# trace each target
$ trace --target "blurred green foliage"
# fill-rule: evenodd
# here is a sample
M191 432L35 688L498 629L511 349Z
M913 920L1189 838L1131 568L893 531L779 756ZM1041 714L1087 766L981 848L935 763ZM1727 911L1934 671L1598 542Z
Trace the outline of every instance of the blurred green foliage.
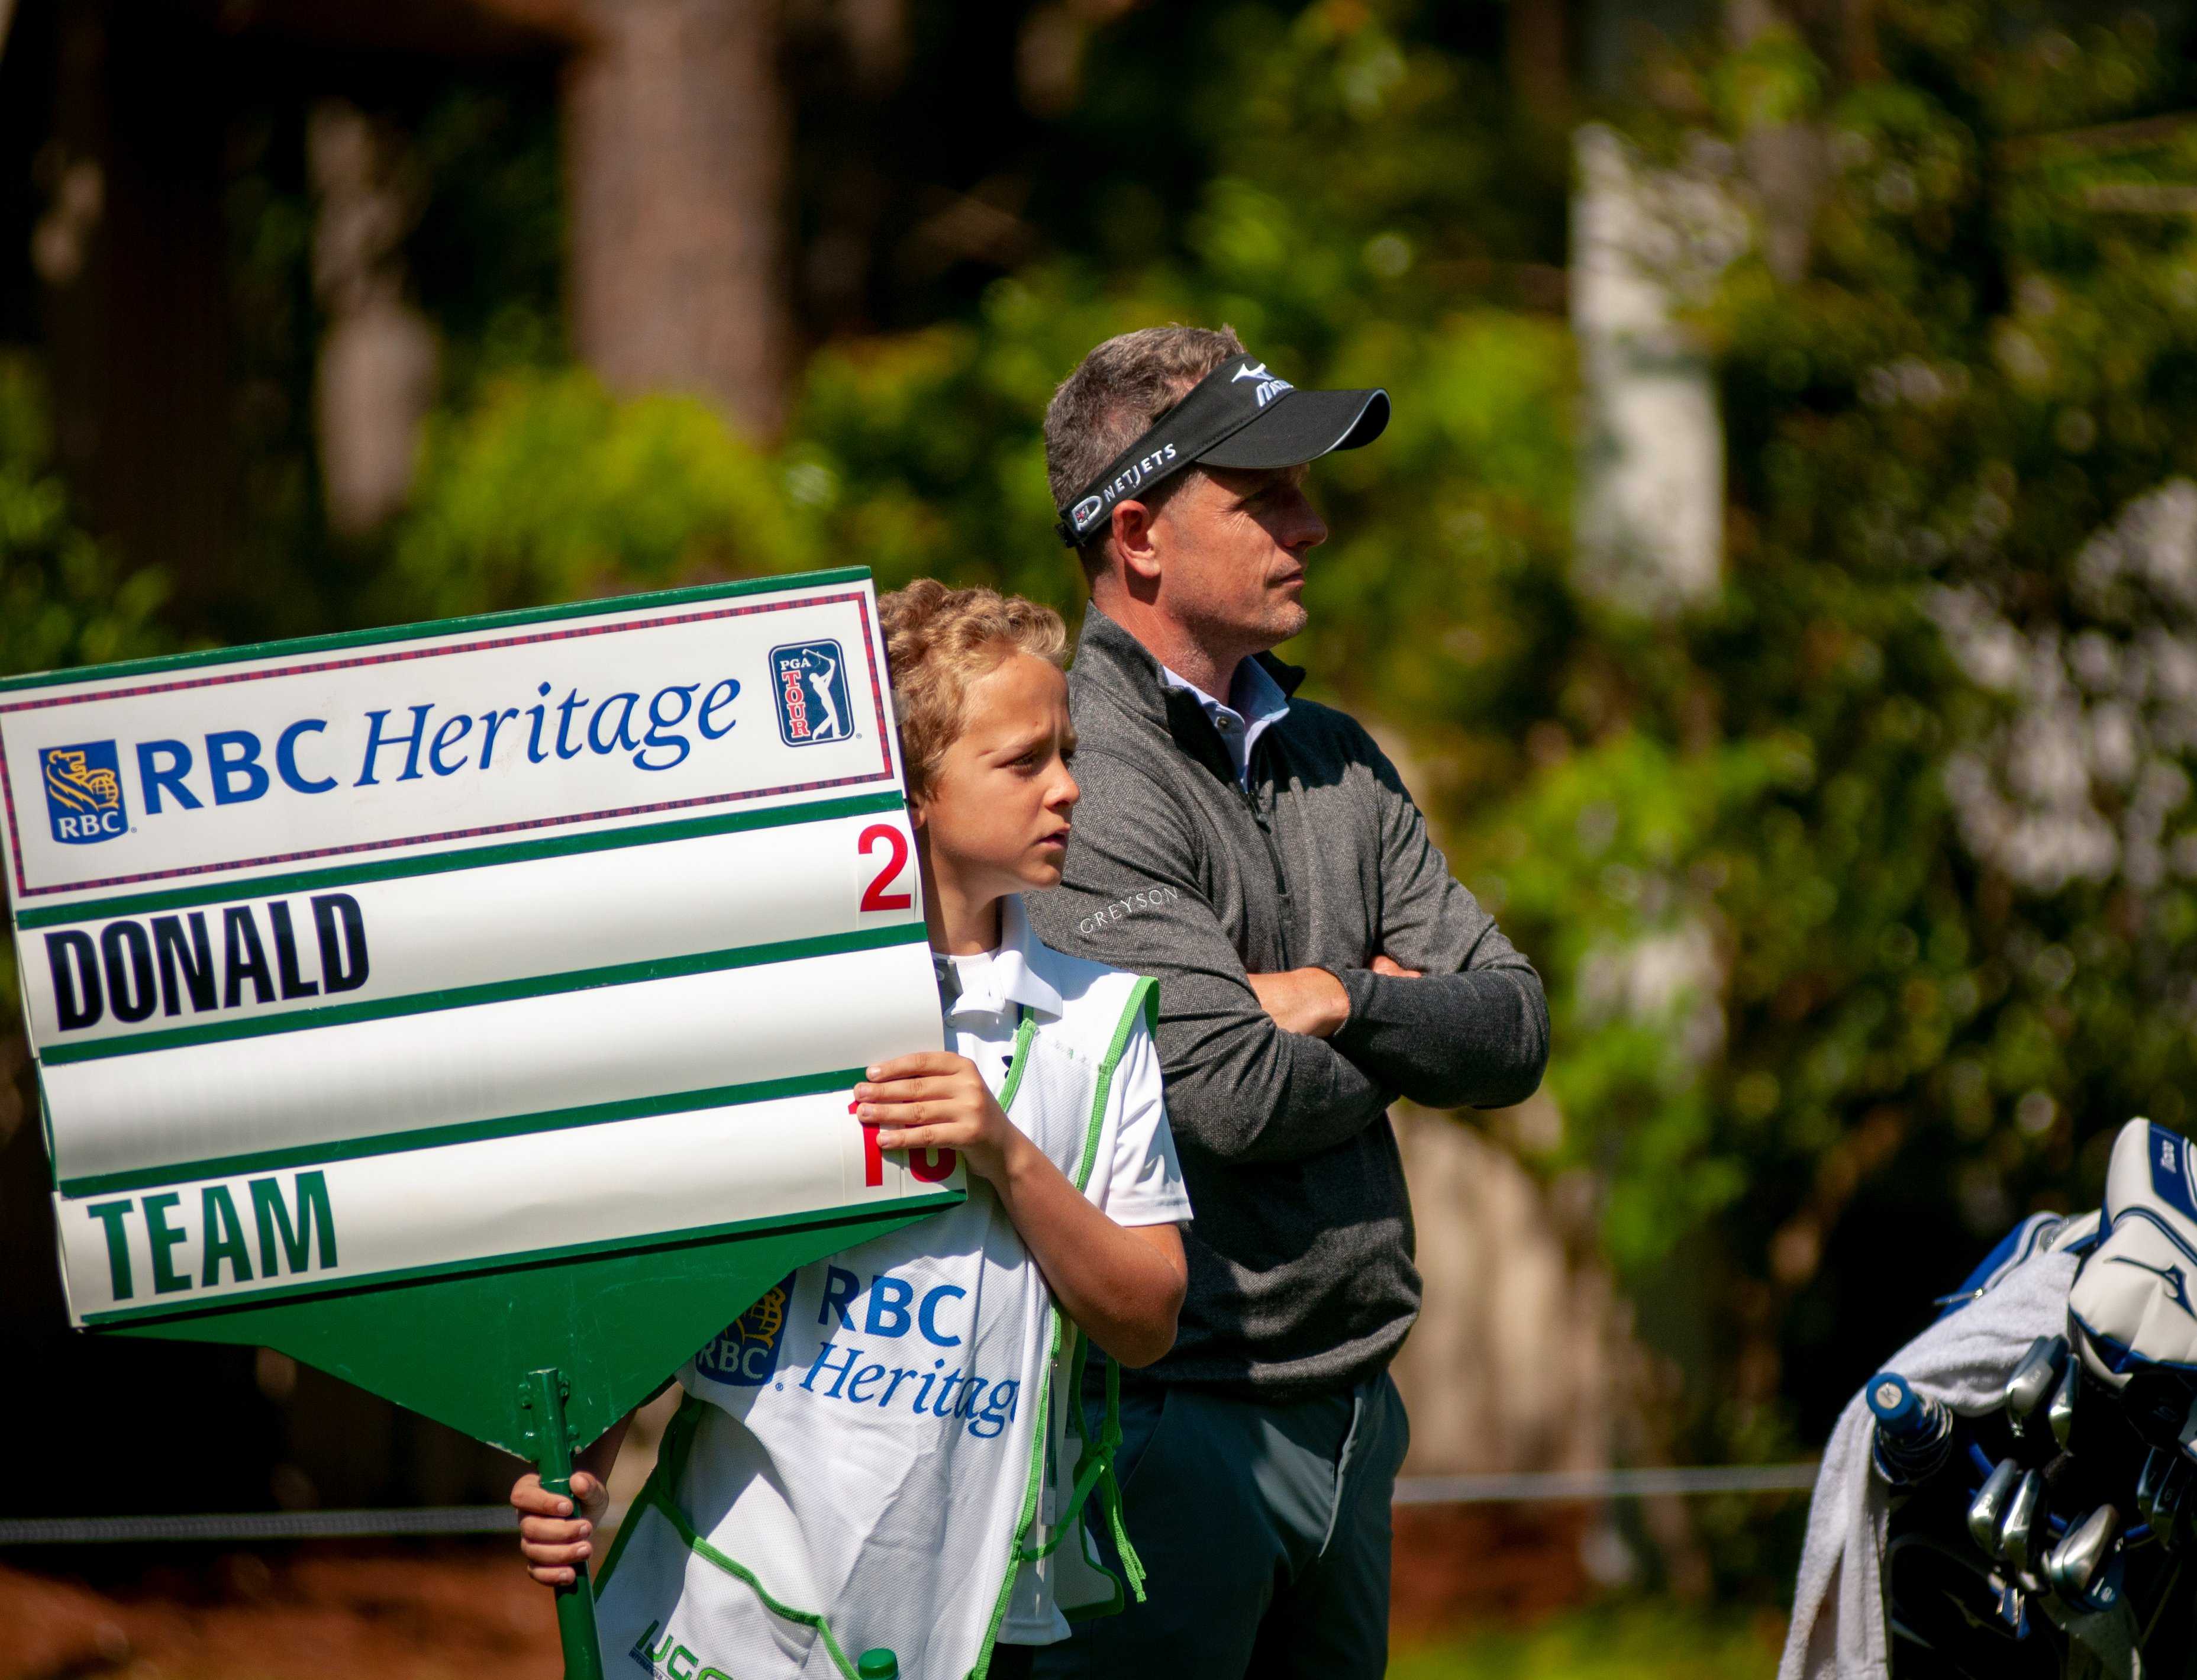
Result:
M2135 885L2118 868L2038 888L1964 842L1946 769L2002 738L2022 703L1965 673L1930 611L1934 590L1971 588L2024 634L2086 622L2071 588L2075 557L2120 507L2197 462L2188 390L2197 363L2197 274L2180 217L2111 209L2115 185L2190 179L2188 138L2050 139L2038 130L2148 115L2182 90L2177 46L2140 21L2061 32L1991 6L1887 5L1876 13L1875 74L1834 67L1790 30L1735 52L1698 43L1657 67L1655 99L1609 110L1643 150L1750 203L1743 158L1765 129L1812 125L1826 155L1807 276L1780 282L1757 253L1736 262L1691 324L1713 354L1729 441L1728 576L1714 598L1667 620L1643 620L1582 588L1568 563L1578 380L1571 334L1539 298L1563 199L1562 145L1508 102L1491 67L1427 38L1420 8L1335 3L1232 11L1204 126L1214 165L1172 249L1132 265L1067 249L994 284L965 320L826 346L810 361L789 436L754 452L667 400L616 404L562 370L501 383L436 424L419 505L396 539L392 582L435 611L857 558L890 585L931 572L1081 605L1075 572L1052 536L1037 423L1051 387L1098 338L1156 320L1227 321L1300 380L1388 385L1397 420L1378 448L1322 463L1314 483L1336 535L1315 563L1313 629L1286 653L1401 738L1458 865L1545 972L1558 1034L1548 1085L1563 1119L1541 1168L1591 1175L1607 1251L1634 1292L1678 1301L1690 1365L1675 1450L1713 1456L1790 1451L1999 1226L2033 1205L2095 1196L2105 1139L2131 1111L2182 1120L2197 904L2177 874ZM2127 645L2173 628L2137 612L2113 630ZM2119 823L2129 790L2100 786L2101 820Z
M160 650L167 640L155 617L166 586L158 570L145 569L124 578L74 518L67 488L53 465L48 398L30 358L0 352L0 673L32 671L123 659ZM19 1008L12 942L0 943L0 1008L12 1022Z
M1811 1435L1851 1385L1869 1326L1887 1347L1919 1320L1924 1291L1951 1285L1960 1251L2034 1206L2084 1206L2097 1196L2110 1138L2132 1113L2186 1123L2197 901L2171 841L2189 822L2177 673L2192 626L2170 575L2187 545L2152 519L2128 562L2151 579L2133 594L2084 583L2100 532L2197 464L2189 389L2197 348L2197 260L2188 220L2143 191L2192 179L2188 125L2094 129L2170 110L2189 94L2185 47L2142 13L2072 25L1991 5L1889 4L1875 14L1881 76L1791 75L1767 114L1719 94L1731 59L1697 67L1715 138L1741 154L1765 122L1810 121L1829 157L1808 277L1780 284L1758 257L1737 263L1698 325L1718 353L1731 477L1727 588L1664 652L1631 662L1626 722L1728 767L1701 779L1701 842L1661 861L1614 843L1614 862L1652 872L1715 930L1727 984L1724 1049L1690 1083L1708 1107L1705 1127L1672 1085L1620 1148L1641 1165L1641 1205L1685 1206L1678 1178L1659 1196L1650 1156L1732 1199L1714 1229L1733 1335L1781 1344L1800 1371L1828 1347L1844 1354L1838 1382L1785 1389ZM1759 1440L1763 1421L1742 1358L1737 1382L1701 1413L1716 1437ZM2052 867L2037 848L2083 832L2093 849L2079 866ZM1620 1256L1632 1231L1621 1169L1609 1202ZM1574 897L1549 897L1552 935Z
M1646 1335L1683 1360L1667 1449L1684 1458L1782 1455L1823 1434L1842 1398L2013 1217L2096 1196L2111 1133L2132 1112L2186 1125L2197 957L2182 709L2196 693L2197 577L2179 581L2167 513L2129 536L2126 577L2098 584L2096 539L2197 461L2197 259L2188 210L2197 159L2189 42L2147 13L2078 17L1985 0L1881 0L1864 50L1777 28L1735 49L1715 31L1641 58L1637 84L1599 109L1649 159L1761 217L1750 160L1782 130L1806 130L1820 148L1806 274L1780 280L1757 249L1733 262L1687 323L1710 356L1727 437L1726 573L1713 597L1657 619L1604 600L1573 569L1578 350L1562 313L1569 161L1563 125L1525 106L1460 9L1409 0L1323 0L1132 14L1091 42L1085 101L1059 119L1087 153L1150 147L1156 89L1195 83L1165 121L1203 177L1146 194L1116 173L1046 217L1056 243L947 321L826 344L808 360L786 436L758 448L685 398L614 399L570 365L544 291L554 265L554 155L536 113L446 101L421 119L426 299L449 344L448 399L426 431L414 507L300 611L401 619L854 560L890 587L922 574L1000 585L1081 611L1081 580L1052 534L1038 424L1052 386L1098 339L1156 321L1227 322L1297 382L1387 385L1396 418L1378 446L1322 462L1313 483L1334 536L1313 561L1311 630L1284 653L1395 739L1458 868L1543 970L1556 1024L1548 1088L1562 1124L1516 1129L1534 1169L1585 1185ZM118 594L67 516L26 423L1 405L0 534L7 562L0 659L9 669L116 656L154 636L156 586L140 573ZM2025 866L1991 811L2089 821L2080 867ZM274 297L303 257L294 200L270 196L241 271ZM2042 768L2072 750L2080 787L2040 792ZM1162 26L1197 45L1187 57L1131 50ZM275 502L291 522L312 498L291 476ZM2137 742L2128 774L2110 770L2113 728Z
M159 650L165 640L155 620L165 587L157 570L142 570L124 579L73 517L67 490L53 464L45 394L35 368L26 356L0 354L0 669L12 673L119 660Z
M423 444L415 505L397 538L384 584L385 603L397 613L439 617L581 597L728 573L796 570L816 557L814 524L774 462L733 441L716 414L693 397L660 396L617 403L585 371L513 374L487 385L476 404L433 419Z
M1784 1631L1777 1618L1756 1618L1646 1602L1622 1602L1556 1616L1522 1631L1491 1629L1434 1644L1400 1643L1387 1670L1390 1680L1743 1680L1773 1670Z

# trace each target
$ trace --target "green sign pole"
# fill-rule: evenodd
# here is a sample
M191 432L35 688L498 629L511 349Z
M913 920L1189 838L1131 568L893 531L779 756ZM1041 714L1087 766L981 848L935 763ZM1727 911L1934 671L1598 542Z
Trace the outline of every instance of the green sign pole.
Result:
M565 1408L570 1386L554 1368L531 1372L519 1404L534 1419L537 1463L543 1488L571 1498L574 1453ZM604 1680L588 1564L583 1559L575 1563L575 1581L571 1586L557 1589L556 1610L566 1680Z

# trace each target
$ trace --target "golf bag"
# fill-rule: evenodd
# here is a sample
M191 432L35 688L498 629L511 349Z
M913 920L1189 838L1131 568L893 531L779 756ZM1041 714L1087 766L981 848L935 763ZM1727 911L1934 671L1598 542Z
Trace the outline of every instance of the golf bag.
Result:
M2061 1680L2061 1677L2197 1677L2197 1205L2188 1140L2137 1120L2115 1140L2102 1208L2075 1219L2039 1214L2019 1225L1952 1297L1936 1324L1900 1351L1846 1408L1819 1477L1782 1680L1885 1673L1897 1680Z

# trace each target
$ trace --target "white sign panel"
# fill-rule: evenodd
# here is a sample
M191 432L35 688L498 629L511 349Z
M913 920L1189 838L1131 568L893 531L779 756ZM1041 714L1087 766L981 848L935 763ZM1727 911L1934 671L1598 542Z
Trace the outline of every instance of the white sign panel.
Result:
M880 1154L849 1115L849 1090L867 1063L941 1042L873 591L853 570L0 682L0 811L26 1018L43 1094L65 1273L74 1321L92 1325L299 1294L953 1198L960 1170Z

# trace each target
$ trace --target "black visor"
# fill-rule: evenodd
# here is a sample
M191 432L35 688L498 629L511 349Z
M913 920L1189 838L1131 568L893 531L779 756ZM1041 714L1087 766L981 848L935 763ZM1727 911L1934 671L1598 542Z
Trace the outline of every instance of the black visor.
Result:
M1302 391L1269 374L1265 364L1244 356L1234 357L1205 378L1066 506L1058 509L1058 531L1069 547L1079 547L1096 532L1116 502L1131 498L1194 464L1249 471L1300 466L1336 449L1361 447L1379 437L1389 419L1389 400L1384 390Z

